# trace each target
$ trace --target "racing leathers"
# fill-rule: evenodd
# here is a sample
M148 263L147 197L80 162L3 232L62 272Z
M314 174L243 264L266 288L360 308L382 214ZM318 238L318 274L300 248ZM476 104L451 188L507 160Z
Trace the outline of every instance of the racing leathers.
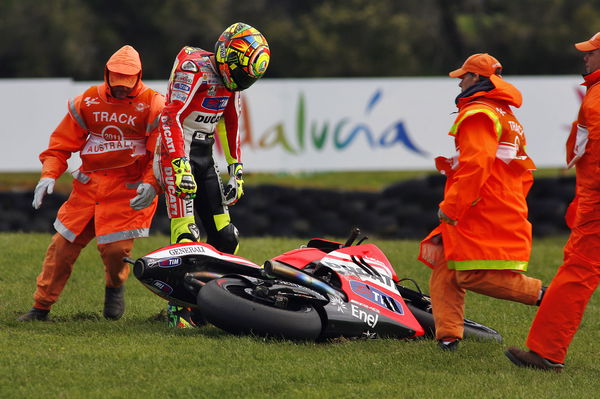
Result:
M195 47L184 47L177 56L170 76L167 94L167 102L160 119L161 146L159 159L155 161L155 172L164 186L169 217L171 221L171 242L175 243L184 239L199 239L194 222L197 215L207 235L207 242L222 252L235 253L238 247L238 231L231 222L229 213L223 194L223 187L213 156L214 135L218 134L230 170L241 171L239 127L238 123L241 110L241 101L239 92L231 92L225 86L214 64L213 53ZM182 195L175 178L176 172L173 167L173 162L180 160L185 164L189 160L196 187L195 197ZM222 119L223 127L217 130L217 125Z

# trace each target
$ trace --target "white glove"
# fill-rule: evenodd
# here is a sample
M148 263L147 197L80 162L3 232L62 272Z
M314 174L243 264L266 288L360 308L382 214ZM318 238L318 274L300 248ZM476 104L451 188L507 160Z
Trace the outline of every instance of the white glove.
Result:
M154 187L150 184L146 183L142 183L138 186L137 191L138 195L130 200L130 207L136 210L140 210L145 208L151 205L153 200L156 195L156 191Z
M35 209L39 209L42 203L43 199L46 194L52 194L54 187L55 183L55 179L47 177L39 180L39 181L34 191L34 197L32 205Z
M224 199L223 204L227 206L231 206L237 203L243 194L243 182L244 184L243 175L243 164L239 163L235 163L228 165L228 170L231 177L226 185L223 190L223 195Z

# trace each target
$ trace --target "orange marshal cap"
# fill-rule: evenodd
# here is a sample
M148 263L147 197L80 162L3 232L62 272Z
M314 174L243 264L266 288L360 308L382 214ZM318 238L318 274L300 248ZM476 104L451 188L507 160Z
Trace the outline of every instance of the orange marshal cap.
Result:
M577 43L573 46L575 46L577 50L584 52L592 51L600 48L600 32L598 32L587 41Z
M495 74L498 75L501 73L502 66L498 60L492 56L486 53L480 53L469 56L461 67L449 73L450 77L460 78L467 73L473 73L488 77Z

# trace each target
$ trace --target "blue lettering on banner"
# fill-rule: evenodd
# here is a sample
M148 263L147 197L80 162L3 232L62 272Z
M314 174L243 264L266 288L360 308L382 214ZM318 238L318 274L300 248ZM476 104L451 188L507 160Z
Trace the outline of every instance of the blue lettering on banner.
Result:
M351 280L350 282L351 290L361 297L371 302L391 311L402 315L404 314L404 310L401 304L393 297L381 291L362 282Z
M182 259L180 258L168 258L170 259L165 259L160 261L159 263L159 267L163 268L174 267L178 266L182 264Z
M211 110L217 111L225 109L226 106L228 102L229 97L208 97L202 100L202 107L206 109Z
M300 92L296 120L295 145L286 132L284 123L280 122L268 128L260 137L258 144L261 148L268 149L279 145L286 151L292 154L300 154L305 151L307 145L312 144L315 150L322 151L330 141L336 150L343 150L361 140L365 140L368 147L372 149L387 149L397 145L401 145L411 152L426 158L430 155L414 143L403 121L397 120L382 130L376 130L366 122L354 122L353 118L343 117L336 122L324 121L309 121L306 114L306 107L304 94ZM382 89L377 89L367 103L365 116L372 116L372 111L383 98Z

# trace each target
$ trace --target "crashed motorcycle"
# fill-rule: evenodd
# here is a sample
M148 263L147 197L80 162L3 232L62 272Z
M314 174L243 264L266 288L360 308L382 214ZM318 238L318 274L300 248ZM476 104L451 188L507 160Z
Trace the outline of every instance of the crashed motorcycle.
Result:
M172 245L154 251L136 260L125 259L132 264L135 277L152 292L177 305L200 310L206 320L220 329L236 334L251 334L291 339L319 341L338 337L355 338L403 338L435 337L435 328L429 296L422 292L415 281L409 278L399 279L394 268L385 255L376 245L364 243L366 236L354 244L360 232L355 229L345 243L318 238L309 240L307 244L279 255L259 265L241 257L223 253L204 243L184 243ZM465 318L464 338L501 341L501 335L493 329Z

